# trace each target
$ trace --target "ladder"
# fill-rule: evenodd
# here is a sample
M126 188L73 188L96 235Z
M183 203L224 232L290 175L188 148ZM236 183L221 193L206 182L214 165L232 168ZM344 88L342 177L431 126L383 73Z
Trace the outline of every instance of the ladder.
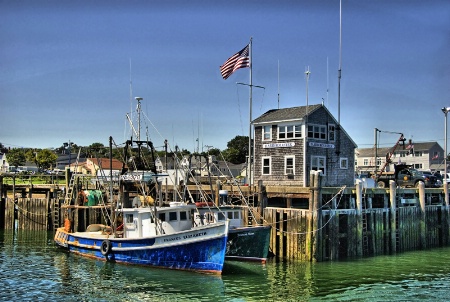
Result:
M367 256L369 252L369 248L368 231L368 222L367 203L367 198L366 194L364 194L362 200L362 227L363 251L363 255Z
M53 199L53 230L56 231L60 224L60 207L59 198L57 197Z
M65 200L64 204L65 206L69 206L70 205L73 198L74 190L74 186L75 180L77 176L76 173L78 166L80 156L81 152L81 147L78 151L78 153L75 164L74 169L74 173L72 173L66 192L65 196ZM70 172L70 168L71 164L69 162L69 174Z

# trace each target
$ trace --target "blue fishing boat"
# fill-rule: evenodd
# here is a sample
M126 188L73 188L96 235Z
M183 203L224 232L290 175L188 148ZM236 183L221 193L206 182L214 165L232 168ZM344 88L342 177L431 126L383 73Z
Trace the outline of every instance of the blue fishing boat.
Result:
M110 190L104 194L109 196L108 200L101 199L95 207L102 209L107 224L91 224L83 231L75 230L71 223L78 214L74 215L76 211L88 207L77 204L74 199L77 183L72 176L66 195L65 202L62 208L65 213L65 222L63 227L57 228L54 239L55 243L71 253L100 260L128 264L142 265L163 268L185 270L207 273L221 274L225 258L229 221L222 221L206 225L195 225L193 216L196 209L195 205L189 205L183 202L166 202L162 200L161 183L161 176L157 174L154 165L147 169L153 176L151 181L146 181L139 177L130 177L130 173L140 173L137 165L133 163L134 169L125 169L125 165L117 188L111 188L114 183L111 170ZM148 141L135 141L129 140L126 145L124 154L132 154L133 148L128 149L128 144L137 143L140 147ZM149 152L153 153L153 146L150 142ZM124 162L132 163L129 158L125 158ZM110 136L110 149L112 149L112 140Z
M55 242L72 253L91 258L120 263L142 265L173 269L190 270L199 272L220 274L222 272L226 248L228 225L228 221L197 227L192 227L192 206L177 204L167 207L156 207L157 218L146 208L135 208L123 209L124 224L114 231L112 227L99 224L90 225L84 232L72 232L64 227L58 228L55 235Z

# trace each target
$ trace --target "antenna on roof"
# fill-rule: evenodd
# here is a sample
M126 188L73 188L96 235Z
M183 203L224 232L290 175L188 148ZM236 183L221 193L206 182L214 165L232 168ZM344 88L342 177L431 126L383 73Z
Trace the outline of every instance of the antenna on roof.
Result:
M278 110L280 107L280 84L279 77L280 79L279 65L280 67L279 63L279 59L278 61Z
M305 71L306 79L306 122L307 124L308 116L308 112L309 94L309 90L308 92L309 86L309 81L310 73L309 66L308 66Z
M326 105L328 108L329 94L329 63L328 65L329 61L328 55L327 58L327 83L326 98Z

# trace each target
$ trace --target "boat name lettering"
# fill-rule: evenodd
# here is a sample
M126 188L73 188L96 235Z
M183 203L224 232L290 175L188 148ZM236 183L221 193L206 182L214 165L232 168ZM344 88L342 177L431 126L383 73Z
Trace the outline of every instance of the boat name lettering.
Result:
M181 237L174 237L170 238L166 238L165 237L164 242L168 242L172 241L181 240Z
M255 234L253 232L249 232L249 233L238 234L238 237L245 236L252 236Z
M185 239L186 239L190 238L203 236L207 234L207 232L201 232L201 233L186 235L182 237Z
M311 147L328 148L334 149L335 147L335 145L333 144L329 144L314 142L309 142L309 146Z
M263 144L263 148L277 148L290 147L294 147L295 145L295 143L293 142L290 142L286 143L275 143Z
M121 178L122 180L127 181L135 181L140 180L142 179L142 175L122 175Z

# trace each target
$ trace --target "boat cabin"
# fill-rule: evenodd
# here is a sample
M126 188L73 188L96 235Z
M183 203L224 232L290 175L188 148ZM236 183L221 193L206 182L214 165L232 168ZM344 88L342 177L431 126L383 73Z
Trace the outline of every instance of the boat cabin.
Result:
M231 207L223 206L219 208L215 207L207 207L197 208L198 211L194 214L194 222L198 225L204 225L224 221L227 219L229 220L229 229L235 228L242 227L243 223L243 209L238 207Z
M192 222L192 212L194 208L193 206L185 205L176 202L172 202L169 207L158 207L156 210L156 216L157 220L160 224L155 224L154 210L148 207L142 208L123 208L124 238L139 238L164 234L170 234L191 229L193 225Z

